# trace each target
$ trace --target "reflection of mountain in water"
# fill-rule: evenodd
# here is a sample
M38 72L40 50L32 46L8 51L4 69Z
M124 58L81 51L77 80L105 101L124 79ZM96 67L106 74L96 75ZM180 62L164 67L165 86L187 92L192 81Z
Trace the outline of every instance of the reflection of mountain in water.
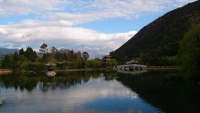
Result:
M130 74L119 73L118 76L117 80L119 81L126 86L130 87L130 88L138 94L139 94L140 98L141 98L157 108L161 108L164 112L175 113L187 113L191 112L195 113L200 111L199 102L200 104L200 85L198 85L198 79L197 81L193 80L186 80L184 79L180 76L174 76L178 74L177 73L176 71L172 72L168 71L150 71L150 72L138 74L134 75Z
M18 89L23 90L25 89L29 91L32 91L37 85L38 84L41 90L44 92L48 91L49 88L54 90L55 89L57 88L62 89L67 89L73 86L77 86L76 85L88 82L90 79L91 78L96 79L103 76L105 79L106 80L113 80L117 75L117 73L115 72L107 72L106 74L99 72L86 72L82 71L84 72L57 72L57 75L54 77L53 82L48 82L48 79L45 73L35 73L37 74L29 73L24 74L20 73L14 73L9 75L1 76L0 77L0 86L3 87L8 88L13 87L17 90Z

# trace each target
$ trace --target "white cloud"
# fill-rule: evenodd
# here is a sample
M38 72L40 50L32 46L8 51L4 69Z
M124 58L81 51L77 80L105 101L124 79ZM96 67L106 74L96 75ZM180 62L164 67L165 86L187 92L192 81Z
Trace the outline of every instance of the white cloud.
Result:
M0 3L1 1L0 8L0 15L8 15L12 14L16 15L21 14L38 13L40 13L44 11L46 12L47 11L57 11L62 10L66 7L63 6L67 6L72 3L69 3L71 2L64 0L66 1L60 0L1 0Z
M167 8L172 7L172 5L170 4L183 5L189 2L196 1L194 0L122 0L94 0L90 1L78 0L28 0L1 0L0 9L0 15L17 15L38 14L38 16L40 16L47 17L51 19L61 20L65 20L73 22L74 18L75 19L75 23L77 22L78 23L88 21L92 21L99 20L107 18L117 18L119 17L129 19L137 18L141 13L148 12L157 12L165 10Z
M32 47L36 49L40 47L41 44L45 42L46 43L52 46L53 45L59 48L60 47L73 47L85 44L86 45L104 48L109 47L115 49L122 45L124 43L129 39L136 34L136 31L133 31L125 33L120 33L110 34L100 33L94 30L82 28L74 27L69 27L68 24L72 24L62 20L58 21L38 22L31 20L27 20L20 23L11 25L6 25L2 26L7 32L7 37L4 38L3 43L6 44L11 44L15 47L20 44L23 45L27 45Z
M91 22L98 20L102 20L112 18L121 18L130 19L139 18L140 15L144 13L153 13L162 11L167 9L171 9L176 8L171 4L175 4L175 6L181 6L189 2L196 1L194 0L88 0L90 1L84 0L0 0L0 19L4 17L14 16L27 15L28 18L30 14L35 15L34 19L22 19L20 22L13 22L9 24L0 25L0 34L4 34L4 37L2 39L1 45L11 44L14 47L22 46L23 45L30 46L34 48L38 48L44 42L50 45L53 45L59 47L69 47L79 45L84 45L82 44L98 47L110 47L114 49L119 47L129 39L136 34L136 31L132 31L123 33L115 33L111 34L101 33L94 30L79 27L74 27L74 25L79 24ZM3 22L3 20L0 21Z
M7 32L5 29L0 27L0 34L6 34Z

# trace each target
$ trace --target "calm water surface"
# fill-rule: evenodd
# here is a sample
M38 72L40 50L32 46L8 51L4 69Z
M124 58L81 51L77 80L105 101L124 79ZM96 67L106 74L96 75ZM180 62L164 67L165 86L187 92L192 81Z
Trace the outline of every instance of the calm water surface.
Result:
M178 76L170 76L178 73L176 72L164 71L158 71L154 72L147 72L139 74L128 74L113 72L59 72L55 77L52 82L48 82L48 80L45 73L35 73L37 74L29 73L23 74L19 73L15 73L10 75L0 75L0 100L3 100L4 104L0 108L0 112L7 113L13 112L18 113L27 113L31 112L36 113L44 113L48 112L53 113L100 113L109 113L113 112L120 113L143 113L178 112L188 112L188 110L195 112L200 110L198 106L199 102L199 96L200 92L199 88L198 81L190 81L184 80Z

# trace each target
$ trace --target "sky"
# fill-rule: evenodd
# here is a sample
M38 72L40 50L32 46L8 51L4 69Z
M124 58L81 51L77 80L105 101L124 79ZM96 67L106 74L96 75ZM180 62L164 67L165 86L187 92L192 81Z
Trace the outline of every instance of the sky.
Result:
M30 47L37 51L43 43L47 43L48 47L54 46L59 49L60 48L73 49L81 45L86 45L97 48L115 50L125 43L137 33L142 28L171 10L181 7L187 4L197 0L0 0L0 48L18 48L18 49Z

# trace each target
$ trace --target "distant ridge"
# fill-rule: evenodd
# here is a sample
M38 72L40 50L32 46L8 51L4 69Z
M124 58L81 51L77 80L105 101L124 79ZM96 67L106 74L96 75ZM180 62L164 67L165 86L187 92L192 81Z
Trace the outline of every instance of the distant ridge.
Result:
M4 48L0 48L0 55L5 55L11 53L19 52L19 49L12 49Z
M162 56L166 56L164 55L171 56L175 56L177 53L179 45L179 41L183 38L185 32L187 32L192 26L194 24L197 22L200 22L200 1L195 1L197 2L189 3L184 6L171 11L160 17L151 23L144 27L134 36L124 44L116 50L114 52L110 52L110 55L114 58L119 61L128 60L132 59L134 57L143 57L141 56L152 57L153 55Z

